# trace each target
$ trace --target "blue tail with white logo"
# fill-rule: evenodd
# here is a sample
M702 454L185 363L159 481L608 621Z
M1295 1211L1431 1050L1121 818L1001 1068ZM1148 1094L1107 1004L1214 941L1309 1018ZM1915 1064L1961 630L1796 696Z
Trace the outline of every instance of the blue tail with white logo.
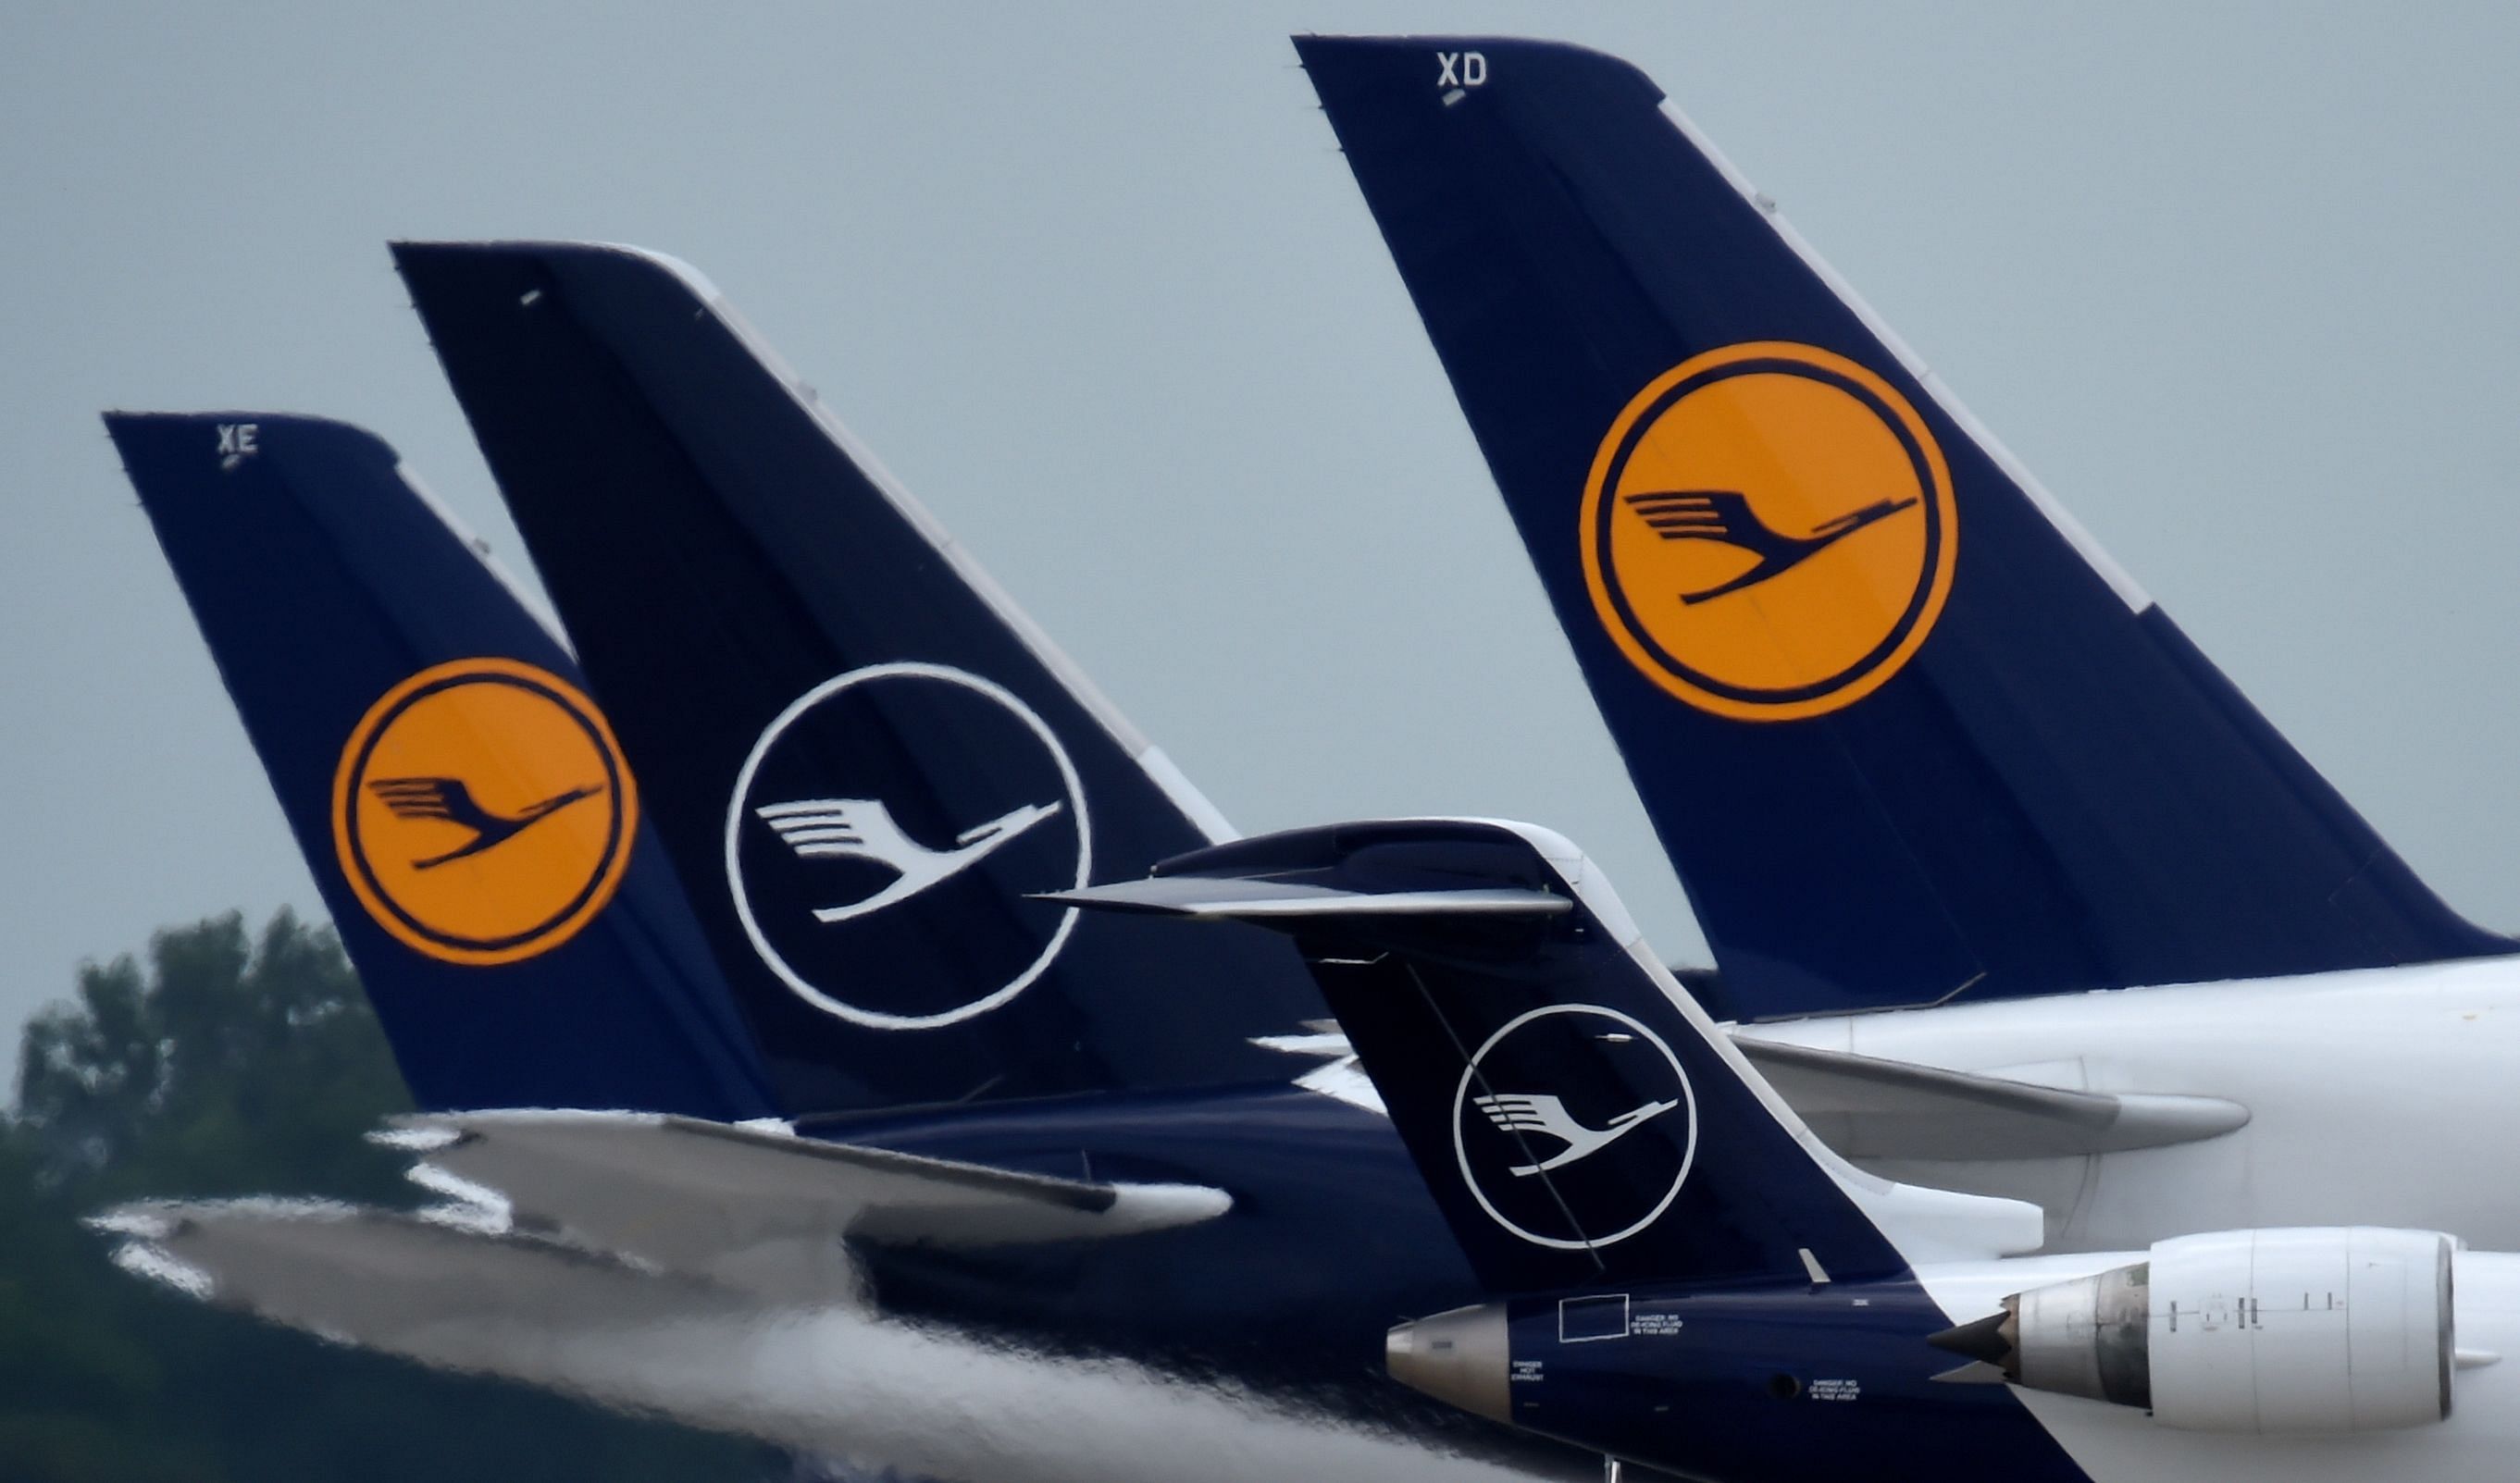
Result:
M336 422L262 414L112 415L105 421L418 1102L424 1110L559 1107L683 1113L728 1122L773 1114L770 1082L661 849L641 822L639 788L567 653L405 474L393 450L370 433Z
M404 245L394 250L419 311L596 689L652 790L652 816L791 1106L822 1112L1284 1078L1286 1056L1253 1044L1324 1013L1308 975L1281 944L1080 917L1036 895L1144 870L1226 832L1210 809L830 418L694 271L636 249L568 244Z
M1979 1258L2033 1248L2041 1239L2041 1213L2025 1203L1898 1186L1855 1172L1816 1138L1653 958L1605 881L1563 837L1531 826L1482 820L1415 820L1322 827L1240 841L1165 862L1151 878L1070 893L1064 899L1108 910L1261 925L1293 936L1484 1287L1500 1293L1546 1291L1622 1281L1807 1282L1897 1278L1916 1259Z
M2453 914L1890 334L1625 62L1569 46L1503 38L1299 38L1297 48L1641 794L1718 956L1725 1012L1757 1018L2121 986L2271 976L2510 953L2515 947Z
M1957 1383L1952 1319L1919 1270L2001 1272L1994 1259L2037 1246L2042 1217L2031 1205L1893 1184L1854 1172L1810 1132L1657 962L1599 875L1563 837L1528 825L1471 819L1344 824L1241 841L1165 863L1151 878L1070 895L1101 908L1266 926L1296 939L1491 1301L1417 1316L1390 1330L1385 1351L1393 1378L1468 1412L1687 1476L1794 1483L1877 1473L1892 1449L1935 1427L1936 1459L1957 1475L2081 1479L2084 1471L2003 1385Z

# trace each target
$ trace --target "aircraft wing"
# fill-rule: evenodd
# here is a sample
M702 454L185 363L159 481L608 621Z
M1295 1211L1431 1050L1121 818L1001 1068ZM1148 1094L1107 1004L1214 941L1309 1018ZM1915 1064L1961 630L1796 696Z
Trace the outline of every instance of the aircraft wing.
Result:
M2233 1131L2249 1122L2249 1109L2238 1103L2211 1097L2077 1091L1755 1038L1735 1032L1732 1041L1824 1142L1846 1158L1952 1160L2028 1159L2114 1152L2194 1142Z
M528 1332L585 1325L673 1322L745 1306L749 1300L703 1281L653 1273L612 1256L583 1251L529 1236L487 1234L430 1216L317 1200L258 1199L132 1202L96 1217L90 1225L125 1242L114 1254L116 1264L211 1303L394 1351L433 1355L439 1346L429 1334L476 1322Z
M1477 1455L1110 1357L1086 1364L943 1325L894 1323L848 1303L780 1303L520 1235L485 1235L424 1216L310 1200L253 1199L125 1204L91 1223L119 1240L116 1263L219 1307L440 1370L495 1376L608 1407L642 1413L856 1464L866 1475L990 1479L997 1483L1148 1482L1179 1476L1189 1456L1202 1483L1285 1483L1289 1479L1372 1479L1379 1483L1576 1483L1575 1455Z
M826 1297L848 1292L855 1279L842 1240L974 1247L1099 1238L1210 1220L1232 1206L1225 1191L1199 1186L1099 1183L1015 1172L796 1136L778 1125L731 1125L665 1114L517 1110L400 1117L379 1140L423 1155L414 1180L496 1216L491 1227L551 1236L675 1273L700 1276L767 1297Z

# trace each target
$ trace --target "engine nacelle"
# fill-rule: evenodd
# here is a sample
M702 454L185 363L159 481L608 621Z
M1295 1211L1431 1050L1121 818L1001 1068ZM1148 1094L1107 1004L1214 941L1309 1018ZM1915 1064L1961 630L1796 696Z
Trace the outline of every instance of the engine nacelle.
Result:
M2013 1384L2149 1409L2162 1425L2194 1430L2254 1433L2360 1432L2443 1421L2451 1413L2454 1352L2452 1238L2439 1233L2372 1228L2308 1228L2224 1232L2174 1238L2153 1245L2147 1261L2006 1297L2002 1314L1951 1331L1938 1342L2000 1365Z

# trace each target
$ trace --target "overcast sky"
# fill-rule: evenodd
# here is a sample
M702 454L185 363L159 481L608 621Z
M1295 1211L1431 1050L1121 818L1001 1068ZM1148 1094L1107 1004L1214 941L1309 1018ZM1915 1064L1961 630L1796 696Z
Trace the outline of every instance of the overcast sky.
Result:
M141 948L154 927L234 908L321 907L95 415L103 408L298 410L373 427L516 565L523 557L383 251L389 237L585 237L644 244L698 264L1105 689L1246 831L1391 812L1517 814L1559 827L1600 858L1667 955L1703 953L1400 285L1284 38L1288 31L1535 30L1618 51L1646 69L2430 879L2480 921L2520 927L2509 758L2520 751L2515 485L2520 485L2520 6L2104 5L1356 5L661 6L18 5L0 57L0 1027L69 989L77 961Z

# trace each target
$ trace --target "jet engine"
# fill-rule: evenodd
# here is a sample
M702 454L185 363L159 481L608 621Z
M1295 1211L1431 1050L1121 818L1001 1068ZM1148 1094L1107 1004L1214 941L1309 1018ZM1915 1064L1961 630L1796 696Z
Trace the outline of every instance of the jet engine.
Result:
M2250 1433L2362 1432L2421 1425L2449 1417L2455 1354L2452 1313L2452 1238L2439 1233L2361 1227L2251 1230L2193 1235L2155 1243L2145 1261L2005 1297L2000 1313L1934 1336L1935 1344L1999 1366L2007 1381L2027 1387L2146 1409L2162 1425L2190 1430Z

